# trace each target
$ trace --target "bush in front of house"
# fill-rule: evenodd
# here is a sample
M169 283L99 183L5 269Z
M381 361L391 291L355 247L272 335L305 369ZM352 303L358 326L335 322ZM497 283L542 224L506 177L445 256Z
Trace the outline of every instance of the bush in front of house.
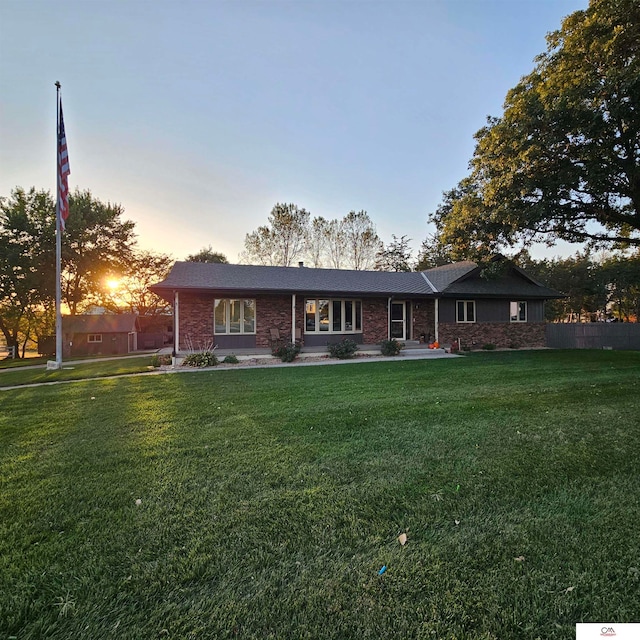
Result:
M172 356L165 354L154 354L151 359L151 367L158 368L164 365L170 365L172 362Z
M338 343L328 344L328 350L331 356L332 357L340 359L349 359L354 357L359 348L356 342L348 338L345 338Z
M225 357L222 362L225 364L237 364L240 362L235 354L230 354L226 356Z
M387 356L394 356L398 355L405 345L394 338L389 340L383 340L381 343L381 351L382 355Z
M485 350L494 350L496 349L496 345L492 343L487 343L483 345L482 349Z
M276 347L272 350L272 354L276 357L280 358L282 362L292 362L296 358L300 351L300 345L293 343L287 343Z
M199 367L211 367L215 366L219 363L218 359L213 351L204 351L202 352L190 353L183 359L182 366Z

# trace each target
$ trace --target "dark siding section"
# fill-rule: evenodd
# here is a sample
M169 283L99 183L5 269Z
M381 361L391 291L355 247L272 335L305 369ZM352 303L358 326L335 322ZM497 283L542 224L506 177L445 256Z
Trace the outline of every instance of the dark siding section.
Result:
M476 299L476 307L477 323L489 323L510 322L510 300L492 299ZM439 300L439 322L444 323L456 323L456 304L457 300L448 298ZM527 322L532 323L544 322L544 300L527 300ZM474 298L459 297L460 300L470 300Z
M215 343L219 349L239 349L256 348L256 335L251 334L247 335L231 335L215 334Z

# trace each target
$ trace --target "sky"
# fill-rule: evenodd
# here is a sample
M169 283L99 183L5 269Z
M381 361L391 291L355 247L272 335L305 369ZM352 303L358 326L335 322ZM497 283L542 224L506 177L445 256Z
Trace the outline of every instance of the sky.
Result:
M125 218L134 221L140 248L169 254L179 261L209 245L236 263L246 235L265 223L276 202L294 203L318 217L341 218L352 210L367 210L385 244L395 237L407 236L416 252L433 227L426 221L448 191L467 175L476 133L490 116L500 116L506 92L535 67L534 57L546 50L545 34L559 28L564 16L588 6L588 0L80 0L0 0L0 196L8 196L16 186L56 191L56 81L60 82L71 170L70 189L90 190L99 200L121 204ZM532 252L538 258L573 254L580 246L562 244Z

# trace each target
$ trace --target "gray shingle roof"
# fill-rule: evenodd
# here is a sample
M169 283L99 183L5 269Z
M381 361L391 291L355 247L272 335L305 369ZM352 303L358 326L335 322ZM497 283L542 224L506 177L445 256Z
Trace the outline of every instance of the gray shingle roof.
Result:
M251 291L258 293L283 293L381 295L428 295L434 293L420 273L406 273L307 268L308 267L283 267L186 262L176 262L166 279L151 288L158 293L166 293L175 289L199 292Z
M426 270L424 274L433 285L438 292L444 291L447 287L460 278L468 274L477 268L477 264L470 261L462 261Z
M491 296L511 296L517 298L556 298L562 295L537 283L515 266L500 278L486 279L479 277L478 265L470 260L430 269L424 272L388 272L245 265L189 262L176 262L165 280L152 286L152 290L170 300L174 290L219 295L245 295L256 294L299 293L307 295L408 296L432 297L440 295Z
M516 299L527 298L550 299L564 297L558 292L538 284L514 270L498 278L492 278L488 279L475 275L453 283L444 290L444 295L448 297L454 296L485 297L496 297Z

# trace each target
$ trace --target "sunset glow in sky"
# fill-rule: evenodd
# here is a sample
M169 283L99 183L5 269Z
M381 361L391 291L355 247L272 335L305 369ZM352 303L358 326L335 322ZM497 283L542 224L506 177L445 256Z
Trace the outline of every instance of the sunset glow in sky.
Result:
M476 0L366 1L362 0L230 1L117 0L67 1L2 0L0 10L0 195L7 196L15 186L55 189L55 80L61 81L71 171L70 188L90 189L101 200L120 203L136 225L140 247L168 253L179 260L209 245L236 261L246 234L264 223L275 202L292 202L326 218L341 218L351 210L367 210L385 243L395 236L407 235L416 249L430 231L426 216L438 206L442 194L465 176L474 145L473 134L484 125L487 115L499 115L506 92L534 67L533 58L546 49L545 34L560 27L563 16L588 6L587 0ZM560 245L545 255L574 252Z

